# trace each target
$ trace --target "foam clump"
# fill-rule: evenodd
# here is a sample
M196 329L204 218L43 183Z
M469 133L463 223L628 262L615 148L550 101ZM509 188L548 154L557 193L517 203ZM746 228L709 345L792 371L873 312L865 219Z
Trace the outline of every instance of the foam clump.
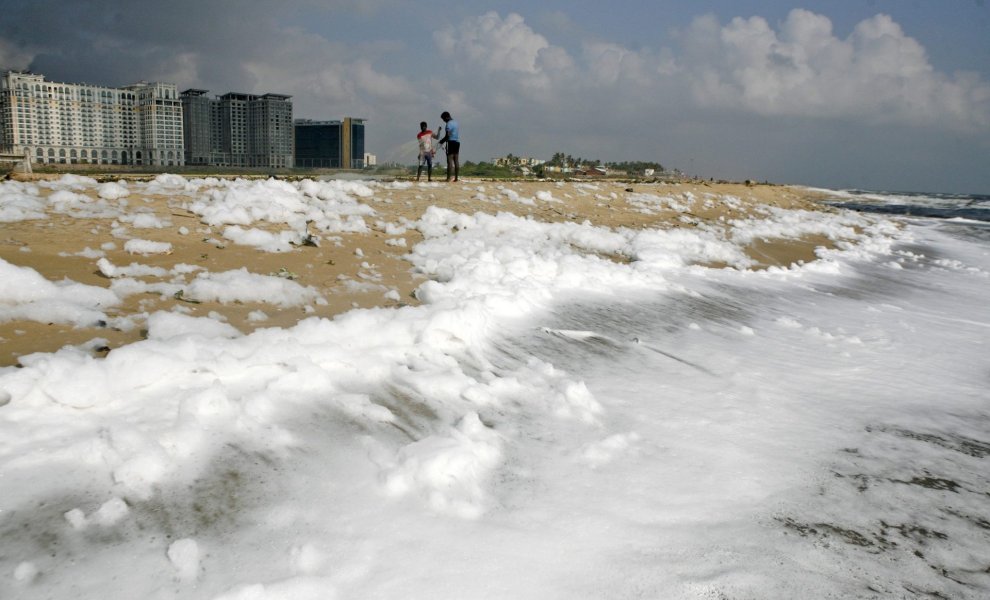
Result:
M172 252L172 245L167 242L158 242L140 239L129 239L124 245L124 250L131 254L151 255L152 254L168 254Z
M176 541L169 545L167 552L167 556L180 580L184 582L190 582L194 581L198 578L200 571L200 566L201 552L198 543L193 539L185 538Z

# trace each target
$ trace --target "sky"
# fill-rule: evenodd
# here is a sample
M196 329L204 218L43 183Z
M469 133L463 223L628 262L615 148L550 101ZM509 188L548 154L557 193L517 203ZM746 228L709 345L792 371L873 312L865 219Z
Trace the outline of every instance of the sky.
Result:
M983 0L691 1L636 0L609 2L575 0L459 2L380 0L288 0L275 4L258 0L180 1L136 5L112 0L0 0L0 68L31 69L55 81L120 86L143 80L174 82L182 89L291 94L296 118L339 119L347 116L367 118L366 147L382 162L415 163L417 123L424 120L436 129L441 111L449 110L462 126L462 161L485 161L508 154L548 159L555 151L601 161L647 160L705 178L748 179L839 188L990 193L990 6Z

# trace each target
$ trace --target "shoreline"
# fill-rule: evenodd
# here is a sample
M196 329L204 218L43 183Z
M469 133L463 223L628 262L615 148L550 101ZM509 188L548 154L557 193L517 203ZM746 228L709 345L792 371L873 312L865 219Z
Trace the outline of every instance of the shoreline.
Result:
M390 308L418 304L414 291L426 278L414 272L405 256L424 236L413 228L396 229L393 224L417 221L431 205L467 214L509 212L518 216L548 223L587 222L599 227L639 229L714 226L733 219L752 217L771 209L829 210L816 201L826 196L818 191L787 185L728 183L649 183L605 180L537 181L464 179L457 183L401 181L371 183L373 195L354 198L373 214L363 217L368 231L356 233L340 232L321 236L317 246L297 245L287 252L267 252L220 238L221 227L210 227L187 207L196 194L145 194L140 189L145 183L111 174L102 175L100 181L127 181L131 193L121 200L168 225L155 229L128 228L126 236L171 244L169 254L128 254L112 218L80 218L47 210L47 218L3 222L0 237L0 258L11 264L31 268L50 281L68 280L108 289L113 281L96 266L98 254L118 267L136 264L167 271L178 265L191 265L215 273L245 268L252 273L281 276L317 290L327 302L285 308L262 302L191 301L176 296L152 292L129 294L118 306L107 310L108 316L129 318L138 324L130 329L115 327L87 327L22 320L0 322L0 367L18 365L20 357L37 352L54 352L65 346L82 346L94 356L104 356L113 349L144 338L143 320L156 311L179 311L194 317L213 316L246 334L260 328L289 327L309 317L331 318L355 308ZM753 268L783 267L815 260L817 247L833 247L824 235L795 239L772 238L755 240L744 249L754 262ZM651 205L652 198L666 198L680 205L681 211ZM34 175L23 186L59 179L64 174ZM77 192L98 201L94 186ZM136 278L152 285L163 277L147 276ZM47 188L39 190L43 198L55 192ZM264 228L276 232L286 227L271 225ZM189 182L200 178L181 176Z

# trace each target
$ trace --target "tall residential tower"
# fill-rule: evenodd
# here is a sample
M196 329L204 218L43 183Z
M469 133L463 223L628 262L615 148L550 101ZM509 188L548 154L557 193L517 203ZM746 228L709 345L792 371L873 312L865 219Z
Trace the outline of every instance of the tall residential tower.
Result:
M240 93L228 93L213 99L206 98L206 90L191 89L182 91L181 100L185 118L185 136L188 141L185 150L186 164L243 167L288 168L294 166L294 144L291 96L276 94L257 95Z
M47 81L43 75L9 70L0 79L0 153L29 155L35 163L145 165L170 166L183 164L183 125L181 105L174 84L143 82L121 88L112 88L83 84L70 84Z

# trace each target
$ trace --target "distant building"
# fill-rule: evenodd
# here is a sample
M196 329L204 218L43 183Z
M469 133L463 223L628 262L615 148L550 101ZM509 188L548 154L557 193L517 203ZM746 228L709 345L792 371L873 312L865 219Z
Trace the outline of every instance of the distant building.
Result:
M295 134L295 167L300 168L341 168L342 161L341 136L341 121L316 121L304 119L297 119L294 124Z
M251 134L249 149L250 160L256 164L252 165L279 168L290 168L294 166L294 135L291 96L268 93L257 98L249 103L249 116L252 121L250 128Z
M496 166L519 167L535 167L545 163L547 161L539 159L526 157L518 157L511 154L504 157L494 158L491 160L492 164Z
M184 120L183 124L184 142L184 157L186 165L209 165L212 151L212 128L211 121L213 111L212 107L213 101L206 96L207 90L190 89L182 92L181 99Z
M581 168L575 169L571 172L577 176L592 178L599 178L604 177L608 174L604 168L596 167L591 168Z
M347 117L344 120L342 130L345 134L343 137L343 150L342 155L348 158L350 164L348 168L355 169L359 169L364 167L365 149L365 119L358 119Z
M0 154L28 154L34 162L65 164L108 164L174 166L183 165L183 115L175 84L142 82L121 88L51 82L40 74L7 70L0 79Z
M377 157L376 155L365 152L364 157L364 167L370 167L377 166Z
M294 138L291 96L271 93L262 95L230 93L211 99L206 97L207 90L189 89L182 92L181 100L186 123L184 133L189 142L185 149L186 164L238 167L287 168L294 166Z
M343 120L317 121L306 119L296 119L295 124L295 166L299 168L311 168L360 169L366 165L365 140L365 119L348 118Z

